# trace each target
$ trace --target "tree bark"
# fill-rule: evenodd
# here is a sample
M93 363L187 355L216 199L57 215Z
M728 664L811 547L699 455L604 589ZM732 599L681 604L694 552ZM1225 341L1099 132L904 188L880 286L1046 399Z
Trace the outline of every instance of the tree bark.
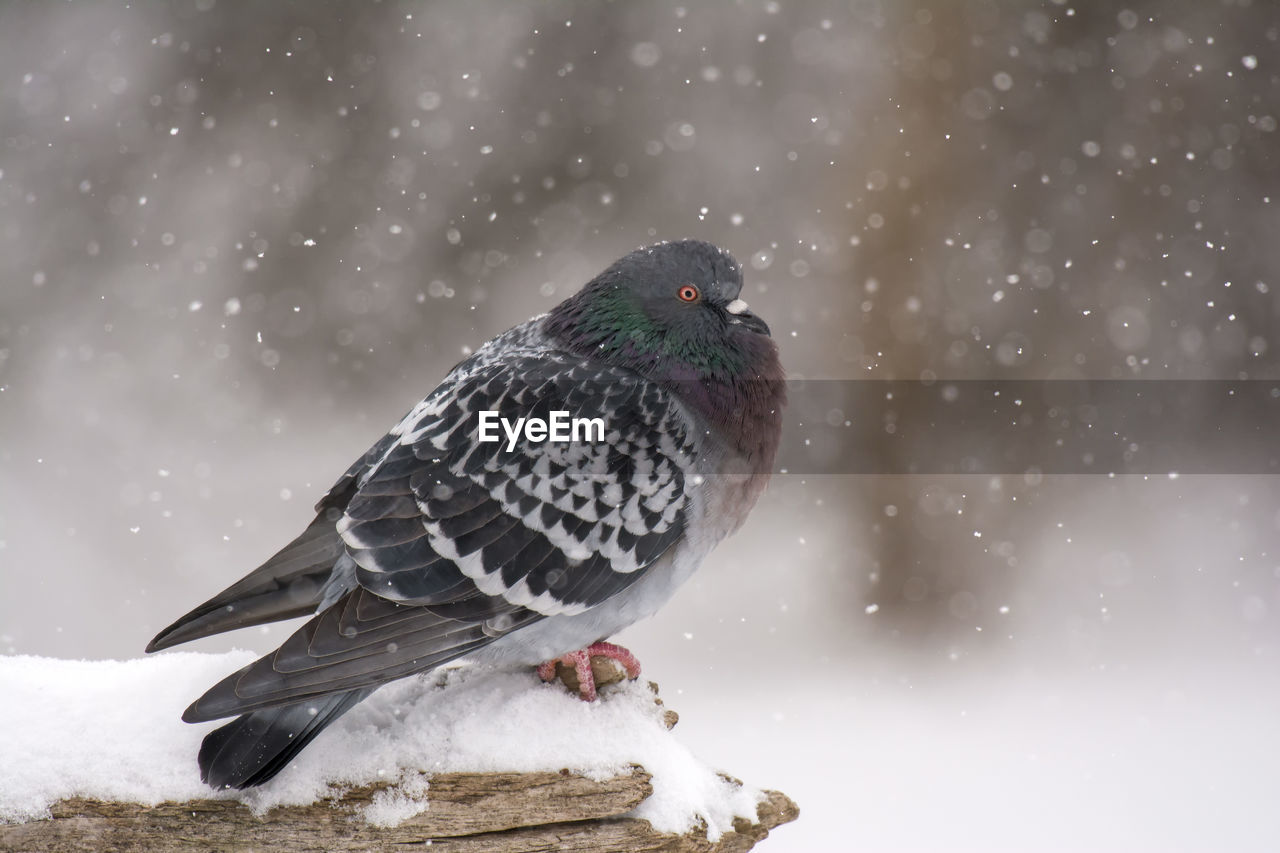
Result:
M148 851L152 853L243 853L266 850L294 853L387 850L431 841L432 849L458 853L530 853L537 851L593 851L597 853L737 853L748 850L774 827L798 817L798 809L786 795L770 791L758 807L758 823L737 819L733 830L712 844L701 831L679 836L658 833L644 820L621 817L652 793L649 773L636 765L627 773L598 782L565 771L534 773L438 774L430 778L428 810L394 827L378 828L362 820L357 812L388 784L358 787L338 800L277 808L260 818L239 801L205 800L151 806L74 798L53 805L51 819L0 827L0 851L11 853L73 853L111 851Z

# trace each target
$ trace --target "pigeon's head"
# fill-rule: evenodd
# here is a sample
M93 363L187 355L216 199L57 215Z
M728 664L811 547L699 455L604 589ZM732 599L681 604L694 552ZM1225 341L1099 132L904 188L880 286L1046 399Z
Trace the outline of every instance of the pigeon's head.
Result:
M576 351L630 367L649 375L660 374L681 378L713 373L751 372L759 359L777 357L766 322L750 312L740 296L742 285L741 267L727 252L709 243L692 239L658 244L630 252L597 276L578 293L553 309L547 320L550 334Z

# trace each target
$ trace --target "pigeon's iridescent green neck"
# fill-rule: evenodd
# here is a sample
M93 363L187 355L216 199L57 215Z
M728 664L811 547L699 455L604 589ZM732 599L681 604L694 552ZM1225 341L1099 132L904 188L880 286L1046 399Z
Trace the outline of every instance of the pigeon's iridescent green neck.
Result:
M546 321L546 331L569 351L633 371L670 389L683 403L726 433L732 443L763 466L770 466L777 446L778 426L785 397L783 374L776 347L770 338L733 325L714 334L697 334L696 329L662 326L622 289L590 286L552 310Z
M663 329L634 302L624 289L602 288L594 292L591 297L571 300L557 307L549 319L548 331L573 351L633 370L655 380L693 380L710 378L716 375L736 375L749 369L747 354L724 345L723 341L705 341L679 330Z

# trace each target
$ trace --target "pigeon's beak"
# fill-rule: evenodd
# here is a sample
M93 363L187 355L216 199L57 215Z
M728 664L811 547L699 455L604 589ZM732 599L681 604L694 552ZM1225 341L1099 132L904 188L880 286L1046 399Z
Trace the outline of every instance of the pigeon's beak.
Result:
M770 329L764 320L749 311L747 303L740 299L735 299L724 307L730 316L729 323L737 325L741 325L751 331L771 337Z

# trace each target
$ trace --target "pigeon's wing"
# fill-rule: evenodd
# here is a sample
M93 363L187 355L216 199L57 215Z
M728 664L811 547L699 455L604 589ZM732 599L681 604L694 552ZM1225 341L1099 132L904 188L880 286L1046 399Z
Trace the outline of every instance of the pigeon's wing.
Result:
M146 651L153 652L196 639L235 629L313 614L321 603L335 563L344 552L344 544L335 527L356 490L357 478L384 455L397 438L388 434L352 466L316 506L317 516L299 536L251 573L183 616L158 634L147 646Z
M281 647L216 684L188 708L182 718L188 722L199 722L326 696L333 693L372 687L449 662L487 645L502 634L542 617L514 607L489 619L458 620L436 615L425 607L395 603L357 587L290 636Z
M394 438L354 481L356 489L336 527L356 570L358 585L292 636L276 651L217 684L186 711L188 721L205 720L378 684L446 663L546 616L579 613L620 592L642 575L684 532L694 478L695 452L690 418L666 391L628 372L599 368L564 355L539 353L461 369L392 431ZM493 411L511 423L522 417L565 423L571 438L574 419L592 420L593 436L580 420L577 442L481 442L476 439L481 411Z
M513 359L475 371L448 394L429 397L400 426L402 438L363 479L337 527L355 563L360 585L388 599L424 605L451 615L478 593L547 615L583 612L629 586L684 532L697 460L693 421L667 390L630 372L553 354L535 358ZM557 423L577 441L509 441L501 427L499 441L477 441L482 411L514 425L520 418Z

